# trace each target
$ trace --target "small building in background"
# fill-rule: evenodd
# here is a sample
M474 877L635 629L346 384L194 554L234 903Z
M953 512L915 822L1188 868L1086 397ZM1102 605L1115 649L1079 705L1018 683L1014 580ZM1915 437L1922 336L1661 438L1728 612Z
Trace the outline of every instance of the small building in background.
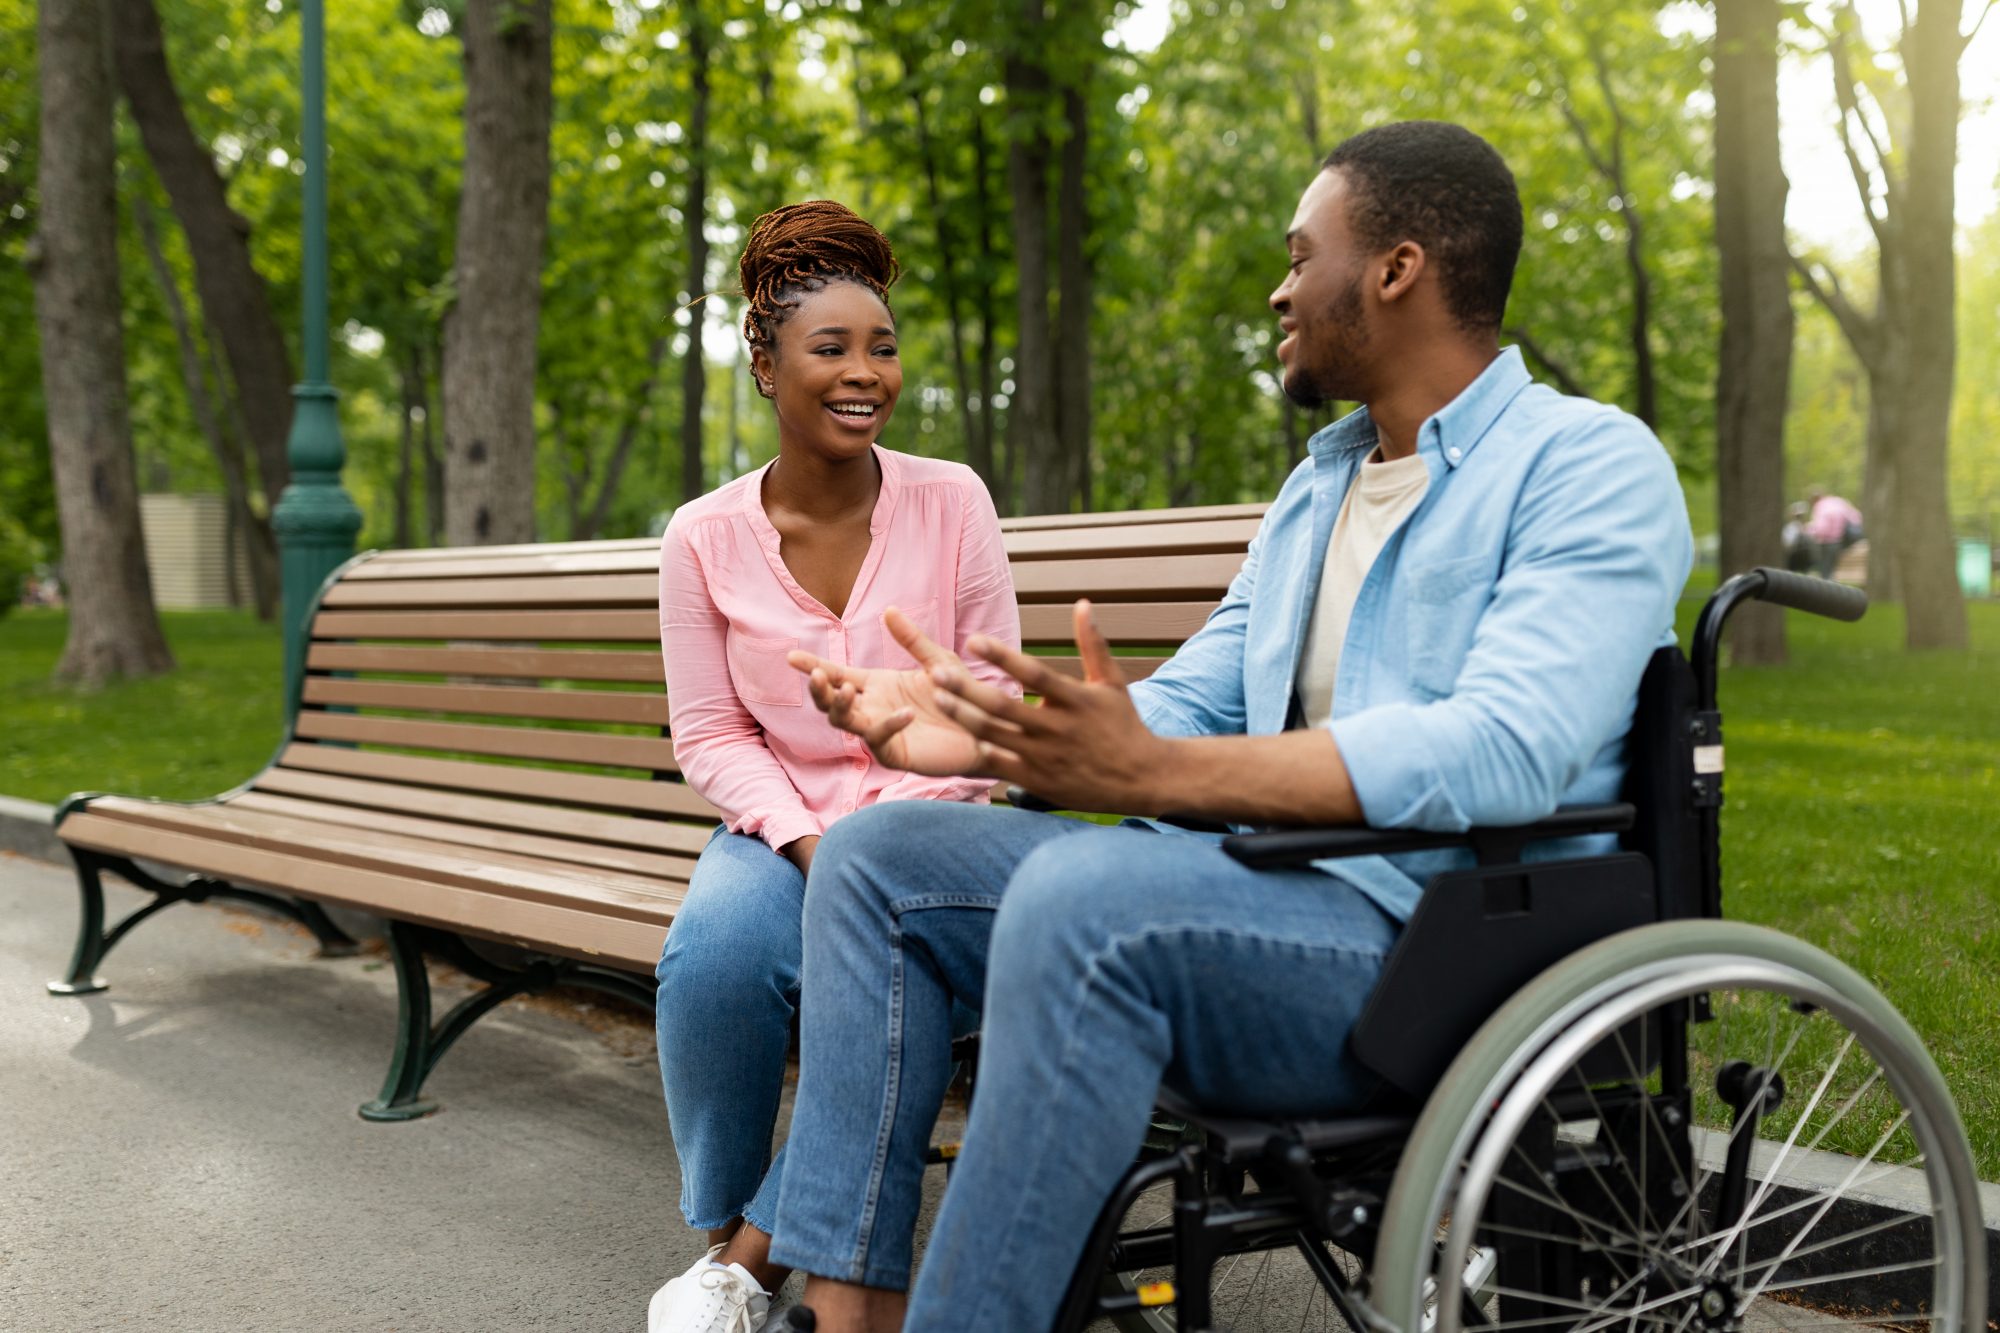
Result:
M231 559L227 504L220 494L141 494L140 514L155 603L162 609L212 609L243 605L242 558Z

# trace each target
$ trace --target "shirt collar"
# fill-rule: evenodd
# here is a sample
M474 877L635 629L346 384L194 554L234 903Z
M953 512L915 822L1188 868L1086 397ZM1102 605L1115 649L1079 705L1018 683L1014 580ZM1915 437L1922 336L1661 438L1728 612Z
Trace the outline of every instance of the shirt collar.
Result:
M1418 440L1419 451L1434 449L1449 468L1459 466L1518 394L1532 382L1518 347L1506 347L1459 395L1422 424ZM1364 406L1317 432L1308 443L1308 450L1316 459L1375 447L1378 430Z

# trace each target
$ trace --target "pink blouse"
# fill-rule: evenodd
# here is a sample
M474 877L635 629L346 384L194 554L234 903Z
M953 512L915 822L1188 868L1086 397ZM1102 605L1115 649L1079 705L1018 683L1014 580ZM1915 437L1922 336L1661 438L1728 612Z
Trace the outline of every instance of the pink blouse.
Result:
M821 834L840 816L879 801L897 799L987 800L990 780L923 778L876 763L861 739L836 731L811 702L805 678L785 661L794 648L843 664L908 668L915 664L881 624L885 609L898 606L932 637L962 654L974 675L1019 694L1018 687L998 669L965 654L966 641L980 633L1018 647L1020 636L1015 596L994 504L977 475L964 465L876 448L883 481L870 524L871 543L842 616L837 617L798 585L780 556L780 538L761 505L763 467L677 509L664 536L661 563L660 616L672 736L677 760L688 783L722 812L730 830L761 837L775 850L802 836Z

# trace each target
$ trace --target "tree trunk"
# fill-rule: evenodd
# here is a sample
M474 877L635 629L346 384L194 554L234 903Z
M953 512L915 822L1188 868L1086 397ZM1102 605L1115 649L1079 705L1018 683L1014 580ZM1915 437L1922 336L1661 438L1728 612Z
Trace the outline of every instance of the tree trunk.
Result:
M415 442L418 420L424 413L424 397L420 365L413 353L399 358L401 405L398 462L398 480L394 514L394 547L405 550L414 545L413 517L415 478Z
M530 542L535 536L535 385L542 260L547 218L552 65L550 0L465 0L462 28L465 76L465 154L455 259L456 301L445 321L443 371L445 426L444 529L451 546Z
M1794 259L1794 265L1816 298L1833 314L1869 378L1869 414L1863 506L1870 550L1868 577L1871 597L1902 600L1906 610L1905 645L1909 649L1963 648L1968 640L1966 612L1957 582L1948 493L1949 413L1955 354L1954 168L1960 100L1958 62L1966 43L1959 30L1962 0L1925 0L1904 28L1899 42L1912 109L1904 143L1878 144L1869 129L1845 40L1837 28L1831 51L1846 157L1879 249L1876 310L1866 315L1849 302L1835 274ZM1859 150L1864 143L1875 153L1872 167Z
M688 0L687 36L693 102L687 139L689 178L683 211L688 260L685 300L693 302L682 364L681 473L681 504L689 503L705 492L703 441L703 403L707 371L702 337L706 304L698 300L706 291L708 244L705 232L708 169L707 146L710 93L710 50L708 29L698 3Z
M1023 511L1030 514L1069 512L1075 494L1056 427L1055 367L1050 314L1048 171L1051 147L1040 120L1051 82L1042 61L1042 40L1046 26L1044 0L1020 0L1020 46L1005 64L1010 131L1008 169L1017 276L1017 333L1013 391L1009 406L1009 424L1024 471Z
M593 502L581 519L572 523L572 540L590 540L599 536L608 520L624 470L642 428L651 417L651 404L670 339L663 330L656 335L649 348L644 378L628 400L627 408Z
M1955 354L1954 178L1960 99L1959 59L1965 46L1959 30L1962 0L1923 0L1901 42L1912 104L1903 208L1896 235L1905 268L1908 301L1902 323L1909 347L1906 407L1897 449L1893 506L1898 574L1906 612L1906 646L1913 649L1958 649L1968 645L1967 615L1958 582L1949 502L1948 451Z
M238 539L251 554L251 596L259 619L268 621L275 616L279 597L275 561L259 559L262 552L275 550L268 520L256 514L249 501L248 462L241 439L230 428L209 393L202 356L194 336L191 319L161 245L154 216L142 193L135 195L134 213L138 231L175 335L190 410L217 463L224 487L228 532L225 559L229 577L231 606L242 605L237 565Z
M973 123L973 177L978 228L978 288L976 293L980 330L979 369L981 436L990 455L995 451L997 412L995 403L998 308L995 286L997 267L992 231L993 210L989 186L992 171L983 113L975 111ZM1017 453L1011 429L1004 444L1005 456L994 459L995 475L991 490L999 514L1014 514L1018 487Z
M444 475L443 458L437 446L436 427L437 415L428 394L430 383L426 361L421 347L413 351L416 362L418 389L423 398L423 412L419 442L424 474L425 516L425 544L434 547L442 543L444 531Z
M908 55L901 56L905 81L909 84L915 130L926 181L927 197L934 225L939 261L939 279L943 291L950 334L958 410L968 463L991 492L995 490L993 441L980 431L968 359L961 297L959 290L959 248L951 224L950 213L943 198L935 144L930 136L922 86Z
M1092 509L1091 408L1091 321L1094 297L1088 245L1090 225L1087 203L1088 107L1084 92L1074 87L1064 90L1064 108L1069 134L1062 147L1058 215L1060 298L1057 335L1058 429L1065 476L1082 512Z
M1777 0L1718 0L1714 66L1716 168L1715 207L1722 327L1717 386L1717 463L1721 574L1725 577L1760 564L1783 568L1784 434L1793 340L1793 317L1784 218L1788 185L1780 163L1777 88L1780 8ZM1760 604L1743 607L1729 628L1733 661L1742 664L1776 664L1786 660L1785 618L1780 608Z
M164 673L174 666L154 605L142 536L126 392L114 169L113 92L107 60L105 13L99 0L41 0L38 15L40 117L38 229L30 247L52 468L63 546L63 575L69 606L68 638L55 675L93 687L117 677Z
M288 442L295 382L284 338L273 316L265 284L251 263L248 241L250 223L230 206L211 153L196 137L187 119L166 56L160 21L153 0L110 0L117 74L145 148L185 234L194 265L196 290L209 328L221 344L256 460L267 514L273 510L289 479Z

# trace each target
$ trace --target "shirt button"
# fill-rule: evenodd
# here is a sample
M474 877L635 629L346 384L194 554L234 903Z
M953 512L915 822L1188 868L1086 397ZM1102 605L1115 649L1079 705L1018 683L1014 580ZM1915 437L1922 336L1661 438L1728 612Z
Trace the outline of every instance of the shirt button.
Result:
M1447 450L1447 458L1454 463L1459 461L1462 456L1462 450L1456 447Z

